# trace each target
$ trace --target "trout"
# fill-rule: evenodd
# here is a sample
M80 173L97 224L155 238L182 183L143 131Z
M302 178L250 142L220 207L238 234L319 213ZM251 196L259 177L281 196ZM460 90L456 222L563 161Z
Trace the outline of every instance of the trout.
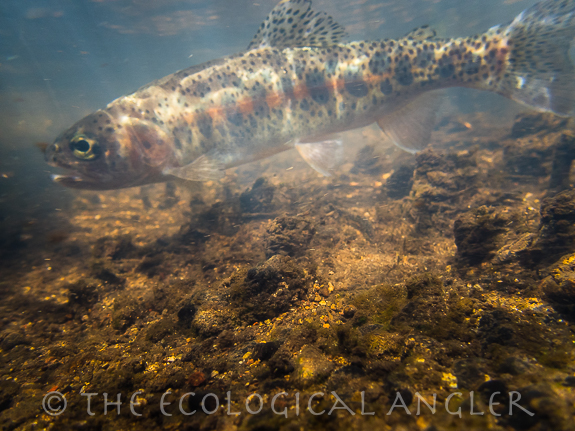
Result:
M377 123L394 144L414 154L428 144L437 109L432 91L457 86L494 92L538 110L569 117L574 114L575 90L574 70L568 52L575 33L575 0L545 0L524 11L510 23L493 27L484 33L473 37L442 39L429 27L418 28L397 40L356 41L345 43L346 30L324 12L314 12L310 0L282 0L271 12L262 24L245 52L185 69L153 82L89 115L61 134L45 151L46 161L51 165L67 169L69 174L53 176L54 181L69 187L99 190L125 188L180 178L193 181L215 180L224 176L226 169L295 148L312 168L327 176L338 165L342 154L342 142L336 133Z

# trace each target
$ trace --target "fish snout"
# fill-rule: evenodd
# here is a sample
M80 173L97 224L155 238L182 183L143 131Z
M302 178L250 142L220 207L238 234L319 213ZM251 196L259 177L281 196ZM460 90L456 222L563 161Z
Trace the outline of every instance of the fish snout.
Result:
M48 164L52 165L56 165L57 161L57 154L61 151L61 147L57 143L50 145L45 149L44 154L45 160Z

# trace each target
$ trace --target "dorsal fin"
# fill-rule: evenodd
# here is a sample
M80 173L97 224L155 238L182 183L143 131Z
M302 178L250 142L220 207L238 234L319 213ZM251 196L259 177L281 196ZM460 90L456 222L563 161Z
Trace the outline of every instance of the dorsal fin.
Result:
M248 47L248 50L266 47L301 47L324 46L339 43L346 34L344 27L334 21L332 17L323 12L316 12L311 9L311 0L282 0L270 13L261 25Z
M424 25L414 29L405 35L405 38L416 40L430 40L436 38L436 31L428 25Z

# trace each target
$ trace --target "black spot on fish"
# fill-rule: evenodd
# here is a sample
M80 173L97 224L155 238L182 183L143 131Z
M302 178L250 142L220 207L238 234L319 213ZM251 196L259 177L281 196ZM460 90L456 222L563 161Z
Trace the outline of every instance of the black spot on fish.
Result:
M176 138L175 137L174 143L175 147L179 150L183 149L182 148L182 145L180 140ZM191 142L191 138L190 136L190 140Z
M336 57L331 57L325 64L325 72L328 73L335 73L335 71L337 68L338 61Z
M399 66L394 69L395 74L395 78L400 85L403 85L407 86L413 84L413 73L411 73L411 67L407 66Z
M471 61L462 65L462 71L469 75L477 74L479 71L481 63L481 59L477 59L475 62Z
M369 69L372 74L378 75L384 73L386 69L385 65L386 63L387 55L383 53L378 52L376 57L373 57L369 62Z
M232 124L237 127L243 126L242 125L243 121L243 117L242 113L234 109L230 109L227 113L226 116L227 120Z
M257 103L254 104L254 113L256 116L265 117L269 115L269 106L265 100L266 99L259 99Z
M363 80L363 76L362 72L349 72L344 75L344 84L345 88L352 96L357 97L363 97L367 95L368 91L367 84Z
M330 95L329 90L325 84L325 79L324 75L320 72L315 72L306 74L306 84L310 95L313 100L320 105L325 104L329 101Z
M389 79L385 79L387 80L381 82L380 84L380 88L381 92L385 95L389 95L392 94L393 90L393 87L390 82Z
M426 51L422 52L421 52L416 56L415 61L416 66L421 67L419 68L424 68L428 66L432 59L432 54Z
M447 65L440 66L437 70L439 74L442 78L447 78L451 76L452 76L455 71L455 68L453 64L445 64Z
M213 132L213 128L212 124L213 122L212 117L205 113L203 113L197 116L197 125L200 132L203 135L207 138L211 138Z
M304 99L300 101L300 109L304 110L305 111L309 111L309 103L307 99Z

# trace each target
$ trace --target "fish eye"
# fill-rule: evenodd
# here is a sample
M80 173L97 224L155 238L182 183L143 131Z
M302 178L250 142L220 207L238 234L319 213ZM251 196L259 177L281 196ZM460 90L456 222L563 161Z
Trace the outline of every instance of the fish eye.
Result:
M83 135L76 135L71 139L70 144L70 148L76 158L83 160L93 160L100 155L100 148L98 143L94 140L87 137Z

